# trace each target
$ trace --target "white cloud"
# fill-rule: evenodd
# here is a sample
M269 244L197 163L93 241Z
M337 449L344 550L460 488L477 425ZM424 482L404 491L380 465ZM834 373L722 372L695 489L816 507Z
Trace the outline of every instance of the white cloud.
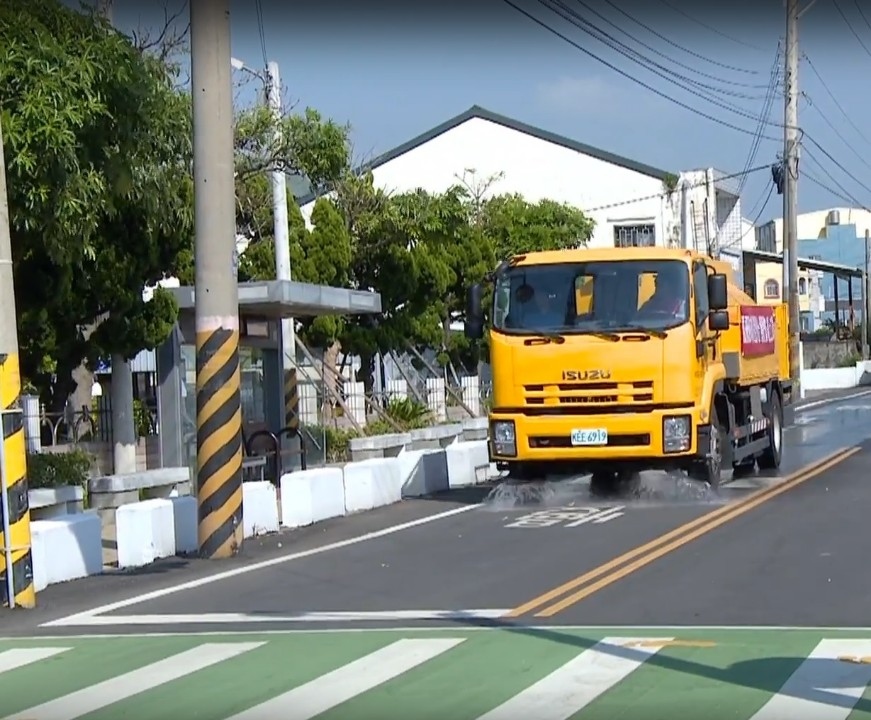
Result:
M618 99L618 92L612 83L598 76L581 77L561 76L554 80L540 83L537 89L538 101L550 109L555 109L576 114L595 114L599 115L614 109Z

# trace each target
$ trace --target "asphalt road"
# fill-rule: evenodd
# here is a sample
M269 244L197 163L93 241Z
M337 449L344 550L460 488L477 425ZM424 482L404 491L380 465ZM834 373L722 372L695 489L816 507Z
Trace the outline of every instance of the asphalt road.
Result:
M33 720L107 720L122 715L133 720L156 720L178 712L208 720L405 718L411 715L497 720L531 717L594 720L618 715L652 719L697 717L701 706L712 719L757 720L871 720L871 629L867 611L871 575L866 570L865 523L871 503L871 394L803 410L786 437L787 458L779 474L741 479L713 495L658 473L645 477L641 495L608 503L592 503L585 481L523 487L495 486L411 502L246 544L242 557L222 562L172 559L135 573L116 573L51 588L39 595L39 609L0 614L0 688L6 717Z
M713 495L686 481L651 473L640 496L603 504L592 501L585 481L515 487L487 487L430 500L419 500L248 544L243 558L226 562L173 559L135 573L117 573L53 587L40 594L40 609L0 618L0 635L23 635L51 633L234 630L307 628L455 626L459 624L660 625L860 625L868 622L866 605L871 577L857 572L864 549L864 517L871 493L867 485L871 428L871 395L806 409L787 432L785 462L779 474L741 479ZM801 469L851 447L854 455L836 460L808 480Z

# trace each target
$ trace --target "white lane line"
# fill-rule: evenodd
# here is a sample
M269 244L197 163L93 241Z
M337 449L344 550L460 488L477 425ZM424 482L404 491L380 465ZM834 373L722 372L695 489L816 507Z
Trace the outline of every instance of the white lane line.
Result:
M23 711L12 716L8 716L5 720L73 720L195 672L237 656L261 646L265 642L248 642L244 643L207 643L156 662Z
M608 637L583 652L556 670L501 705L479 717L478 720L514 720L525 717L541 720L567 720L628 676L661 648L657 643L670 641L674 638L634 638Z
M855 706L862 697L871 679L871 640L823 639L777 693L753 716L751 720L847 720ZM840 656L859 660L867 658L867 663L839 660Z
M440 610L419 610L355 612L307 612L295 614L258 614L236 613L104 615L84 616L73 619L66 625L101 627L140 625L179 625L297 623L372 622L425 621L464 621L498 619L508 614L511 609L471 609L458 611Z
M871 395L871 390L867 390L838 397L828 398L823 399L804 404L795 408L795 412L802 412L819 407L868 396Z
M478 509L483 505L479 503L460 507L340 541L302 551L281 556L220 572L196 579L172 585L168 587L134 596L130 598L101 606L79 613L42 624L39 627L56 627L80 624L82 618L111 612L184 591L200 587L260 570L362 543L394 534Z
M443 639L402 639L305 684L231 717L226 720L272 720L277 717L283 720L309 720L426 662L457 646L465 638L447 638Z
M30 664L42 661L59 654L71 650L67 647L34 647L32 648L22 648L10 649L0 653L0 673L4 673Z

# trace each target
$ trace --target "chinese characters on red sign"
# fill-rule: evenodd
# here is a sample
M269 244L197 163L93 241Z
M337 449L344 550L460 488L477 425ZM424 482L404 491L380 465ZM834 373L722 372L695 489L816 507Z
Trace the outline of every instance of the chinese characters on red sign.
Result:
M774 354L775 350L775 312L773 307L757 306L741 306L741 338L742 356L747 357L755 357Z

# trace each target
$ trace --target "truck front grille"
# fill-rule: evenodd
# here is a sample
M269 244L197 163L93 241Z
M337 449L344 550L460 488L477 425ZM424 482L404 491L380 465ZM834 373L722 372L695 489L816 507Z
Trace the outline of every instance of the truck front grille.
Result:
M524 401L527 406L580 405L625 405L648 404L653 402L653 380L621 383L607 382L545 384L535 385L524 385Z

